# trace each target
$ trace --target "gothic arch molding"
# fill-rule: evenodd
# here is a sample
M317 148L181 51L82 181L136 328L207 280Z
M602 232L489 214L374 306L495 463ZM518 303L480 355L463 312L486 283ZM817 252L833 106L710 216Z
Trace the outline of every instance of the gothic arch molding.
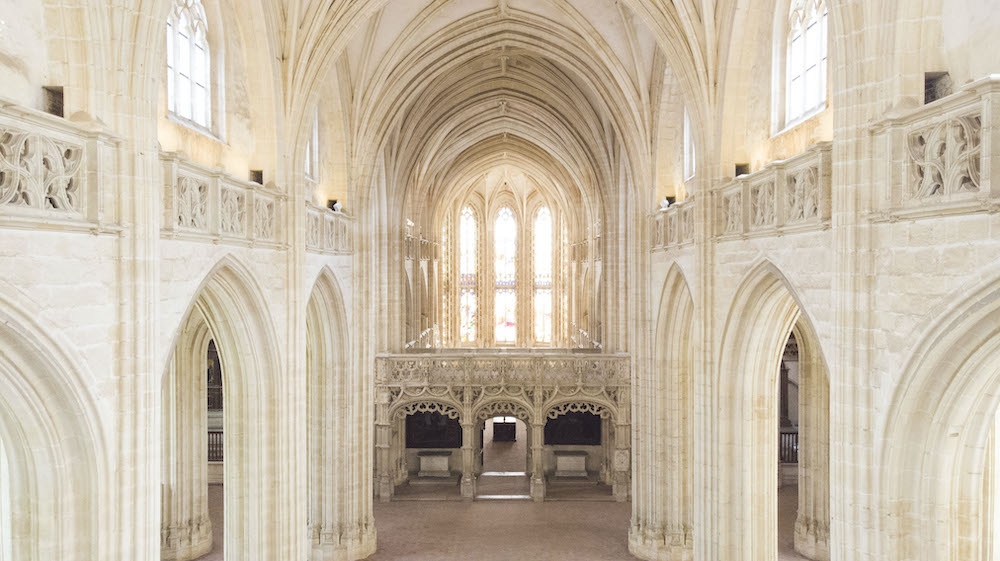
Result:
M38 561L47 559L88 560L107 556L109 544L97 532L113 523L113 518L98 507L110 498L104 496L111 475L102 425L83 360L74 350L73 344L57 335L58 329L37 320L41 311L12 287L0 292L0 440L7 456L10 470L11 504L1 508L12 508L12 548L15 559Z
M791 285L773 264L765 260L752 269L737 290L723 333L716 384L720 389L719 408L730 413L714 420L721 438L712 454L714 460L713 473L721 473L719 466L742 464L748 468L719 479L720 497L741 497L732 503L719 505L721 511L718 520L704 529L705 535L719 535L718 541L708 544L719 558L738 558L748 554L754 558L774 558L777 554L776 485L760 485L759 481L772 481L777 457L777 376L782 353L789 335L794 327L801 355L810 366L808 375L818 382L814 405L821 413L812 428L807 440L828 458L829 384L826 365L815 329ZM801 478L813 485L807 492L817 499L817 511L800 512L795 533L803 523L815 532L811 537L821 550L829 535L829 470L820 464L814 478ZM797 549L801 539L796 535Z
M269 526L262 518L280 512L287 501L283 499L282 486L267 483L282 479L271 471L277 464L270 459L281 453L281 421L273 416L278 398L283 362L277 351L278 345L272 321L264 296L252 274L235 258L227 256L220 260L204 280L181 325L186 325L194 314L201 315L216 343L222 364L225 392L226 461L224 469L227 492L225 498L226 521L225 536L227 554L250 561L270 559L277 555L272 549L276 541L268 532L258 530ZM178 347L179 336L175 336L169 357L190 351ZM163 406L157 398L157 411Z
M902 369L902 378L893 396L883 438L882 480L888 482L884 491L882 527L882 557L889 560L980 559L984 552L977 548L990 542L984 524L982 504L986 443L1000 399L1000 279L995 278L961 294L946 311L936 316Z
M694 303L689 284L680 266L675 262L670 267L663 283L649 365L637 382L638 416L652 420L651 436L639 436L636 445L636 484L638 490L633 501L633 519L630 531L630 548L633 553L649 560L665 554L673 558L690 558L693 550L693 510L694 360L695 354ZM661 476L661 466L666 466L667 477Z

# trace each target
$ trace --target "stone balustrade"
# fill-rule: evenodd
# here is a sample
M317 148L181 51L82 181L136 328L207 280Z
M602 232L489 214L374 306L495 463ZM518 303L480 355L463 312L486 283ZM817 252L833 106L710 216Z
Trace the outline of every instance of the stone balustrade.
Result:
M757 172L742 176L714 190L712 194L715 205L715 238L719 240L776 235L829 228L831 212L831 142L820 142L791 158L769 164Z
M164 238L198 240L256 247L284 247L283 209L288 197L274 188L236 179L220 169L210 169L196 164L176 153L161 153L160 159L163 166L164 192L164 215L161 231Z
M906 110L895 110L885 119L871 126L875 147L876 177L870 203L874 220L892 220L898 218L915 218L974 212L995 212L1000 209L1000 181L993 183L991 178L1000 176L1000 157L995 147L1000 145L1000 75L993 75L968 84L955 93L928 104Z
M307 251L316 253L339 254L349 254L353 252L354 222L348 215L307 203L307 232L306 243Z
M665 209L660 209L652 217L651 245L653 250L663 250L688 244L694 241L694 198L692 197L683 201L676 203Z
M0 99L0 226L98 232L117 230L120 220L118 209L118 147L120 139L108 133L97 123L66 119L31 109Z

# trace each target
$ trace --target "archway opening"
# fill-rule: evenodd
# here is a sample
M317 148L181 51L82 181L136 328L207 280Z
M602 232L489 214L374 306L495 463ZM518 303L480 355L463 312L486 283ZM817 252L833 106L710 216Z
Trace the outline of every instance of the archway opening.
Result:
M223 393L222 378L224 370L214 338L201 311L197 310L192 313L178 339L163 385L163 445L161 473L163 484L163 530L161 534L161 558L165 561L185 561L193 559L212 561L224 559L224 523L225 510L224 473Z
M274 455L292 453L288 445L277 438L282 420L273 416L280 360L272 326L259 289L241 264L227 258L210 272L175 333L164 371L158 411L162 418L161 493L161 558L191 560L210 553L212 561L223 557L251 561L271 559L278 555L268 532L259 531L273 516L282 516L287 504L280 499L280 485L267 485L266 481L280 481ZM224 528L218 544L213 538L213 521L209 514L208 408L209 348L214 341L221 378L224 425L224 461L222 465Z
M497 416L486 420L480 436L482 444L482 468L483 474L496 473L515 473L522 476L526 475L528 443L527 424L515 417L503 416Z
M947 308L947 312L937 320L914 347L894 396L884 436L883 480L887 482L883 507L886 514L883 533L885 558L892 560L968 559L993 561L997 559L998 499L998 406L1000 402L1000 284L995 279Z
M515 412L501 412L491 415L481 414L473 436L476 440L475 469L476 476L475 489L475 500L531 500L531 479L528 469L531 464L531 456L533 452L533 434L527 419Z
M613 488L614 480L613 456L615 427L609 416L602 413L602 409L590 410L584 407L579 410L555 410L547 417L544 429L544 468L546 475L546 498L552 500L579 499L614 500Z
M721 350L720 369L723 402L730 410L720 413L721 432L720 453L717 460L723 496L735 497L734 501L720 505L723 515L714 524L721 539L719 557L744 556L748 547L753 558L773 559L781 555L794 559L799 556L817 560L829 559L829 381L819 342L811 323L783 276L769 263L757 268L738 290ZM781 364L793 333L797 349L798 403L797 466L788 469L788 477L781 462ZM783 505L798 505L784 509L779 519L778 473L784 482L794 482L795 496L781 495ZM781 520L788 526L778 534ZM788 535L793 518L794 532Z

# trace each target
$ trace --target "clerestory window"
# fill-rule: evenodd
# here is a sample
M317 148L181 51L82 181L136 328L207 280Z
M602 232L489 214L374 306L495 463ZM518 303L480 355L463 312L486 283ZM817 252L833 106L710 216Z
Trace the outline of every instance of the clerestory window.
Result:
M206 129L212 129L211 61L206 12L200 0L175 0L173 8L168 16L166 32L167 74L167 90L168 110L174 116Z

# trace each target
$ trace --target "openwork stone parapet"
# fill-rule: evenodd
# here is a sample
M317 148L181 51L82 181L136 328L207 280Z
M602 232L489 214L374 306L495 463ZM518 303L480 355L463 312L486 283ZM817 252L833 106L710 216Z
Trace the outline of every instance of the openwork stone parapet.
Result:
M713 190L715 239L720 240L762 237L825 229L830 227L831 205L831 142L822 142L813 145L803 152L789 159L774 162L751 174L744 175Z
M166 239L180 239L256 247L284 248L283 209L288 197L274 188L237 179L219 169L205 168L176 153L162 153L160 157L164 180L164 216L161 234Z
M307 203L307 221L306 244L307 251L315 253L340 254L348 254L353 251L354 227L354 221L346 214L328 209L315 206Z
M424 385L430 383L448 385L490 385L550 386L563 385L612 386L628 386L630 370L628 355L527 354L523 355L502 353L491 355L435 353L427 356L401 355L382 355L377 358L376 379L378 384L393 385Z
M0 100L0 226L51 229L97 233L120 231L117 149L120 139L107 133L98 123L75 122Z
M694 218L695 200L693 196L689 198L658 211L652 216L651 223L652 230L650 237L652 250L663 250L693 243L694 239Z
M971 83L949 96L913 109L893 111L888 117L872 126L875 149L873 161L881 163L875 168L876 177L872 184L879 187L871 195L872 218L877 221L979 212L997 212L1000 208L1000 181L993 183L992 179L1000 176L1000 160L996 148L1000 143L1000 76L995 75Z
M385 418L386 422L412 411L438 411L454 417L455 413L465 422L476 422L494 415L509 415L540 423L566 412L587 411L624 423L629 423L630 358L626 355L578 355L571 353L520 353L488 352L437 353L425 356L403 355L382 355L376 358L376 380L382 405L387 407Z

